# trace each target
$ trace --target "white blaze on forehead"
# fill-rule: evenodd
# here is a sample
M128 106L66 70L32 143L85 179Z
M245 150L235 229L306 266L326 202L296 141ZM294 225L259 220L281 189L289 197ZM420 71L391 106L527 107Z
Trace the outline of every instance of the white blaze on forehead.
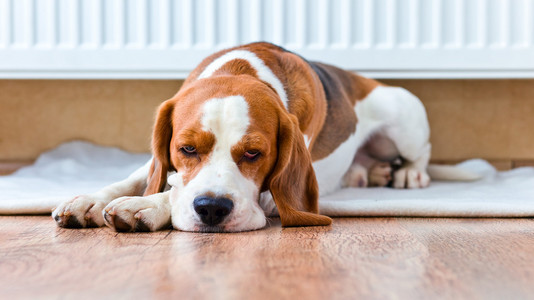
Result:
M246 132L250 122L248 114L248 104L242 96L231 96L223 98L215 98L206 102L203 107L203 115L201 121L203 131L209 131L214 134L216 139L215 146L220 149L223 148L228 150L240 140Z
M216 59L209 64L197 78L201 79L209 77L224 65L229 62L236 59L246 60L256 71L259 79L266 82L272 86L282 101L285 108L287 109L288 98L283 85L279 79L274 75L270 68L265 65L265 63L252 52L244 50L235 50L227 53Z

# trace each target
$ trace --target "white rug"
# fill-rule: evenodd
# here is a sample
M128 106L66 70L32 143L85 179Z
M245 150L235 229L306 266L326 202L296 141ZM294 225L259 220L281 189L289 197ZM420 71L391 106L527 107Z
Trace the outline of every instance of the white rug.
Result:
M470 160L458 166L485 176L481 181L467 183L433 182L429 188L417 190L398 190L387 188L345 189L321 199L321 212L331 216L431 216L456 217L534 217L534 168L527 167L505 172L498 172L489 164L482 160ZM23 168L8 176L0 176L0 214L33 214L48 213L60 202L77 195L95 191L106 185L126 177L150 158L149 154L132 154L113 148L97 146L83 142L70 142L41 155L34 165Z
M109 184L123 179L150 159L150 154L133 154L114 148L98 146L85 142L76 142L66 143L48 152L43 153L33 165L22 168L9 176L0 176L0 214L34 214L51 213L52 209L61 202L77 195L96 191Z

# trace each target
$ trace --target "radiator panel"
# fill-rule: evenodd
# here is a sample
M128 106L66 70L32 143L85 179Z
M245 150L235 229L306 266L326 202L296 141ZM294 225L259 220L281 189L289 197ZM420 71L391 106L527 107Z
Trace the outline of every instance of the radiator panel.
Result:
M243 43L264 40L279 44L310 59L330 63L375 77L406 78L471 78L534 77L533 17L534 13L534 0L241 0L0 0L0 78L183 78L206 56L217 50Z

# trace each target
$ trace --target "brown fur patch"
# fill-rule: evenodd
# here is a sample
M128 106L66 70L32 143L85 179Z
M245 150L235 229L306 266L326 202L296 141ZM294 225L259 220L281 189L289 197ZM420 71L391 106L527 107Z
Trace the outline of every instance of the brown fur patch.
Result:
M313 161L319 160L327 156L335 150L355 132L357 121L356 114L354 108L357 101L365 98L378 84L376 81L362 77L336 67L319 63L310 62L310 64L319 78L324 89L325 100L327 104L327 114L325 122L311 150Z
M332 221L329 217L323 216L318 214L318 186L312 164L311 157L305 146L303 136L299 133L298 122L296 117L285 112L280 112L280 125L278 133L278 156L277 161L272 173L266 182L270 190L279 212L281 220L283 226L305 226L330 225Z

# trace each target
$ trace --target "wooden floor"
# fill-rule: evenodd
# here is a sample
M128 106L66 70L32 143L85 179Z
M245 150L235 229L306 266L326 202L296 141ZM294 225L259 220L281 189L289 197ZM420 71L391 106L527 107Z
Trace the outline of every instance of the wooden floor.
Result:
M278 220L273 220L269 228L253 232L233 234L206 234L171 231L137 234L119 234L106 229L69 230L57 228L50 217L2 216L0 222L0 299L34 298L91 299L103 298L244 299L433 299L437 298L466 299L518 299L534 297L534 221L529 219L450 219L418 218L366 218L336 219L331 228L281 228Z

